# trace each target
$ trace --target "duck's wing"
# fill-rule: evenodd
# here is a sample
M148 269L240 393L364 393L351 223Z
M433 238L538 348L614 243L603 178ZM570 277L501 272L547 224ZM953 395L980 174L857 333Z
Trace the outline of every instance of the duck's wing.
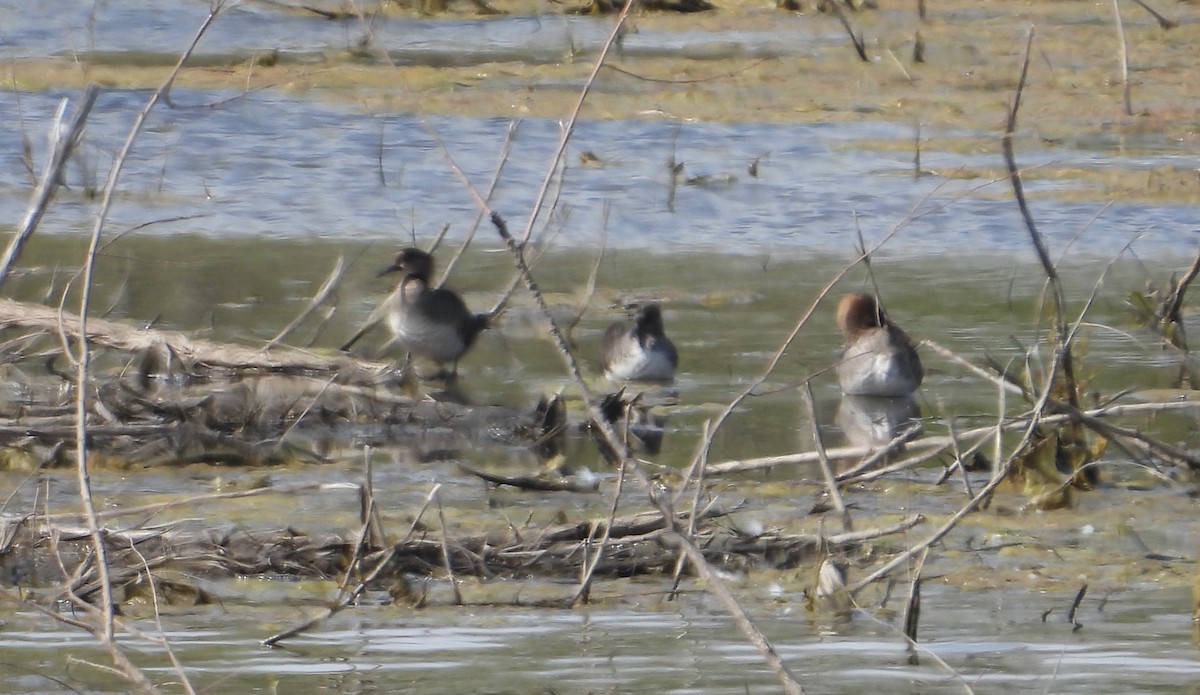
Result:
M623 322L615 322L608 326L602 337L600 347L600 365L602 370L607 370L620 355L622 343L628 338L629 330Z
M897 364L902 373L910 377L913 382L913 391L919 386L923 379L923 367L919 355L911 338L899 327L889 323L887 332L890 344L894 353Z

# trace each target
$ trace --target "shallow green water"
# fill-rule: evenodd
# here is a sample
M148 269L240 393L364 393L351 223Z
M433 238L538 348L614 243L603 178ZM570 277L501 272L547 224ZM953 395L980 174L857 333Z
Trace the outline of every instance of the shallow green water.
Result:
M169 609L165 622L196 684L237 691L325 691L554 692L738 692L774 689L774 680L708 599L697 593L675 604L664 603L659 582L609 583L596 608L572 612L497 607L412 609L366 605L338 618L283 650L262 650L255 642L316 609L329 586L283 582L265 589L234 581L212 584L224 604L213 608ZM1148 492L1102 491L1081 495L1078 510L1004 518L1023 501L1018 489L1003 493L994 511L963 525L936 554L927 572L951 584L999 581L1009 593L932 590L921 634L970 681L1021 690L1072 692L1171 692L1200 669L1186 646L1186 601L1178 588L1167 601L1154 589L1161 581L1180 586L1194 569L1181 559L1194 551L1195 501L1161 486ZM631 297L664 302L667 327L682 353L682 368L660 464L681 467L693 456L703 425L758 374L823 286L848 258L765 253L660 255L610 249L576 338L580 356L590 367L601 331ZM338 311L312 348L332 351L370 311L384 287L373 276L392 248L276 239L146 238L130 236L109 247L101 260L96 303L118 318L207 334L212 339L254 344L267 340L301 308L340 254L352 260L337 295ZM915 337L934 340L973 360L1013 360L1047 333L1035 307L1043 287L1039 268L1031 259L931 256L919 260L883 254L872 264L875 280L892 316ZM899 636L861 617L850 623L824 624L801 607L802 572L768 572L735 579L734 585L812 692L854 692L912 686L928 692L958 691L958 686L929 662L917 669L904 666ZM813 441L796 386L810 376L829 444L839 440L831 424L838 391L828 370L839 342L828 299L816 311L763 389L732 417L715 442L712 461L810 450ZM604 514L609 496L490 491L453 467L453 458L419 463L419 444L376 456L375 483L385 520L396 529L437 482L455 529L467 533L480 509L538 524ZM1162 280L1172 269L1170 259L1121 263L1110 270L1088 319L1084 371L1096 393L1170 386L1175 370L1149 335L1130 326L1123 296L1149 279ZM540 394L572 390L527 298L518 293L512 308L461 364L464 388L476 402L527 406ZM64 662L67 654L97 655L87 639L25 614L9 614L10 642L0 648L0 661L20 665L2 691L57 690L56 678L75 687L121 689ZM794 466L717 486L725 498L751 502L734 524L816 528L817 518L802 518L821 493L816 469ZM357 501L347 493L206 505L204 515L247 527L292 526L346 533L356 525ZM928 435L995 420L995 389L926 351L928 375L920 396ZM177 471L95 473L101 498L125 501L208 491L222 481L247 481L261 473L193 466ZM932 472L909 483L886 482L848 491L861 525L913 510L935 515L953 510L963 499L955 489L931 487ZM82 244L62 237L40 237L28 249L14 293L38 298L49 282L59 289ZM597 249L550 249L534 270L556 313L569 314ZM512 274L507 255L484 246L468 255L450 282L477 311L490 307ZM1042 610L1066 611L1073 583L1093 581L1094 617L1080 637L1040 624ZM266 471L272 483L359 480L362 456L351 447L337 465ZM468 601L491 603L570 594L571 586L471 583L464 586ZM1072 311L1081 307L1106 265L1101 260L1062 265ZM1194 445L1195 417L1174 415L1127 421L1175 444ZM463 452L458 457L508 473L531 472L538 464L523 452ZM1098 601L1109 591L1131 604L1118 631L1089 627L1115 619ZM53 498L67 505L74 482L67 471L44 474ZM576 462L612 480L586 439L569 450ZM1114 450L1104 474L1111 480L1144 479ZM2 474L6 490L22 486L11 506L28 502L36 487L16 474ZM1110 658L1141 664L1136 674L1115 681L1102 665ZM867 286L861 267L834 288L832 295ZM31 657L30 646L64 639L74 646ZM1017 543L1021 554L978 553L988 543ZM431 604L445 607L451 599L444 583L434 582ZM153 678L171 680L158 659L147 658ZM900 538L879 543L881 554L899 550ZM1147 549L1180 561L1143 561ZM305 345L314 329L305 327L290 342Z

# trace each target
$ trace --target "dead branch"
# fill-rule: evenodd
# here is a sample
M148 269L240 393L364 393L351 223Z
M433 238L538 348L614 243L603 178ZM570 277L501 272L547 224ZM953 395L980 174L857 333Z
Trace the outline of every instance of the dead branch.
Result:
M917 454L917 462L925 461L952 447L955 441L961 442L980 437L991 437L998 431L1009 431L1026 428L1034 415L1030 412L1003 420L1001 425L992 425L959 432L954 436L926 437L909 442L906 447L907 452ZM1074 418L1104 418L1124 415L1196 410L1200 409L1200 401L1172 401L1108 406L1082 411L1047 415L1040 418L1041 422L1051 425L1070 421ZM708 475L729 475L761 470L787 464L808 464L820 462L820 455L813 451L758 458L720 462L708 466ZM876 447L840 447L827 449L825 454L832 460L858 459L876 452ZM1186 454L1186 452L1174 451L1174 455ZM910 467L916 464L910 463L901 467ZM895 471L898 467L890 467L888 471ZM844 482L840 474L838 482ZM1162 451L1171 451L1170 447Z
M168 75L139 112L121 149L116 155L104 187L89 244L83 271L83 290L80 302L79 332L76 356L76 406L77 426L75 437L77 455L76 468L80 499L85 510L91 536L100 586L100 607L95 616L99 623L92 631L107 649L114 664L130 682L140 689L154 689L145 675L128 661L115 640L113 590L108 564L108 548L97 517L90 482L87 455L87 390L90 353L87 337L87 325L94 267L101 236L125 162L149 114L160 99L165 99L176 77L209 27L223 9L223 2L218 1L211 6L208 14Z
M0 260L0 287L5 282L25 243L35 231L62 181L63 171L72 153L82 137L85 123L99 92L98 85L92 84L85 89L69 122L64 124L67 100L61 102L49 133L50 142L42 175L38 181L25 216Z
M497 213L492 213L492 220L503 241L507 244L519 274L538 307L548 327L550 336L590 413L594 426L618 458L620 466L632 473L649 496L651 501L660 512L664 521L669 521L665 528L672 534L697 570L706 581L706 586L721 602L741 631L758 651L783 684L785 691L794 695L802 695L804 691L769 641L755 626L726 585L711 569L703 553L683 531L673 510L670 496L656 492L654 484L631 456L628 447L603 414L583 378L576 360L555 321L525 261L522 249L509 232L504 221Z
M344 257L339 255L334 267L322 285L303 310L283 329L262 348L265 351L273 347L291 333L319 307L333 292L340 280L344 267Z
M1113 8L1118 38L1118 44L1121 67L1122 97L1124 111L1127 116L1133 116L1131 101L1131 87L1129 75L1128 50L1125 31L1119 7L1118 0L1113 0Z
M293 373L355 373L363 376L380 374L390 369L389 365L341 356L329 358L289 348L274 348L268 351L196 339L182 332L138 328L114 321L90 318L84 327L78 316L39 305L0 298L0 329L15 328L52 333L61 331L70 341L79 341L85 334L89 342L118 350L141 353L164 346L186 363L227 370Z
M1134 2L1144 9L1155 18L1161 28L1167 30L1178 26L1178 22L1171 20L1152 8L1150 5L1143 0L1134 0Z

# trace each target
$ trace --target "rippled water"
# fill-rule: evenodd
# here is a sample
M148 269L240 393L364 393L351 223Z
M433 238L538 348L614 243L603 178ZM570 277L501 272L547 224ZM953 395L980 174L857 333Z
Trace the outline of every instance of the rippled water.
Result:
M612 610L544 611L532 622L527 609L478 607L470 610L436 609L417 612L369 608L344 613L318 634L301 637L284 650L266 650L244 636L255 628L254 609L231 608L192 616L193 629L167 633L195 686L231 692L272 691L392 692L417 688L424 693L628 692L717 693L773 692L779 687L758 656L701 596L685 596L676 604ZM807 619L801 610L760 620L807 693L964 692L958 677L977 692L1134 693L1193 692L1179 687L1200 677L1200 664L1189 644L1190 622L1176 608L1187 600L1183 592L1111 597L1103 604L1088 600L1076 616L1084 627L1074 632L1061 616L1071 602L1071 595L994 592L985 599L948 589L926 590L922 628L935 636L922 646L945 662L953 674L926 653L912 666L894 625L862 619L833 628ZM103 658L80 633L48 628L45 620L18 614L14 621L22 632L0 638L0 650L8 675L0 684L0 692L56 692L61 685L47 676L66 650L78 657ZM229 652L237 653L237 672L229 671ZM74 681L103 686L96 677ZM1042 612L1056 610L1043 622Z
M579 124L566 158L567 169L560 196L571 216L558 224L569 245L599 246L604 209L611 205L606 237L609 245L723 250L727 252L852 252L857 224L869 241L912 216L887 252L913 256L946 251L1028 253L1028 238L1004 181L912 176L912 153L904 148L883 151L856 144L865 139L903 142L914 134L908 126L883 124L798 125L674 123L651 119L632 122L586 121ZM139 235L191 234L398 243L414 230L425 237L447 223L459 237L477 214L472 199L450 169L424 122L409 114L365 114L353 105L335 106L264 92L245 95L175 91L176 108L157 109L139 140L121 182L125 203L113 209L113 230L158 221ZM1072 255L1095 258L1113 254L1139 234L1138 253L1168 253L1197 241L1190 207L1165 204L1070 202L1043 197L1071 181L1027 182L1039 225L1054 250L1073 241ZM31 141L39 162L46 126L62 94L13 93L0 104L0 136L8 145L0 172L0 219L19 220L30 181L20 159L22 137ZM520 229L559 135L558 124L544 120L523 121L492 205ZM75 191L100 184L145 95L139 91L104 92L90 121L85 158L69 179ZM484 190L495 169L510 120L433 117L429 122L477 189ZM1102 167L1122 156L1063 147L1021 152L1021 164ZM938 150L939 134L925 133L923 168L943 171L1001 164L997 153L968 155ZM46 232L78 231L89 223L93 207L67 192L44 226ZM1200 166L1200 156L1161 144L1162 152L1133 159L1133 166ZM672 158L685 164L684 179L669 209L671 178L665 165ZM601 166L579 165L583 152L596 154ZM747 170L760 159L756 178Z
M689 458L705 421L758 371L823 283L854 254L857 227L869 241L904 223L873 268L884 295L909 333L946 343L971 359L1012 358L1040 337L1035 306L1042 280L1006 183L958 176L953 172L1001 166L997 151L966 153L946 144L963 133L923 132L922 167L943 174L913 178L910 124L723 125L652 118L635 122L581 121L568 149L558 214L549 222L550 254L537 272L557 309L566 311L599 246L609 247L593 309L576 333L586 357L628 296L664 299L668 327L682 351L681 404L673 413L661 462L675 466ZM445 223L461 239L477 212L428 128L480 189L489 181L511 121L378 112L271 91L242 94L175 90L173 106L156 109L129 162L106 238L145 224L104 251L98 288L115 315L252 343L271 337L300 308L340 253L351 261L334 320L315 344L330 350L367 314L382 288L370 272L414 232L422 244ZM233 581L212 587L224 604L167 616L172 644L198 686L227 691L321 689L330 691L735 693L773 691L777 683L709 598L695 593L667 605L658 582L630 583L624 600L572 612L488 606L415 610L375 606L354 609L280 650L261 649L257 641L309 613L312 592L279 582L266 589ZM1190 646L1185 592L1159 590L1149 569L1124 586L1092 589L1075 633L1062 621L1072 595L1023 589L964 592L928 582L922 639L980 692L1178 692L1200 677L1200 662ZM1173 362L1127 323L1124 294L1187 263L1197 243L1195 206L1066 200L1054 194L1077 181L1027 181L1037 219L1055 255L1072 248L1063 270L1074 306L1081 305L1108 259L1138 234L1137 261L1120 264L1108 277L1091 318L1098 326L1087 335L1089 376L1098 390L1170 385ZM800 607L798 579L782 586L737 586L808 692L961 692L961 686L929 659L911 668L896 633L861 614L849 623L823 624ZM32 4L0 0L0 51L12 58L91 50L173 56L200 20L205 3L87 2ZM57 296L78 259L96 207L85 191L99 184L146 93L110 89L98 101L78 164L25 256L12 292L25 297ZM557 60L566 49L598 45L607 25L586 18L534 18L476 21L390 20L378 38L397 59L442 64L504 59ZM0 625L0 692L120 691L122 687L65 662L69 655L103 660L91 639L28 613L5 613ZM468 387L478 401L522 404L565 383L528 306L518 305L462 364ZM374 481L388 511L410 510L439 482L448 511L494 504L514 514L601 514L608 501L600 497L489 492L445 461L419 463L401 458L378 461ZM295 59L355 45L355 25L270 12L249 3L224 17L199 52L218 57L276 49ZM0 99L0 227L10 228L23 213L30 188L20 145L27 138L40 164L47 122L63 94L8 91ZM1197 153L1150 135L1137 139L1019 145L1021 165L1200 167ZM786 453L809 445L794 390L750 401L714 448L714 457ZM1099 521L1130 525L1153 550L1183 558L1195 551L1195 501L1173 493L1165 500L1109 490L1103 494L1141 512L1127 520L1105 519L1106 497L1091 494L1080 504ZM626 39L629 52L784 54L814 38L804 24L783 20L770 34L638 33ZM560 132L557 122L523 120L492 205L520 228ZM995 394L950 365L928 357L923 402L932 429L993 418ZM768 386L783 389L813 375L821 419L831 421L837 390L826 374L838 342L826 310L802 333ZM146 473L96 472L99 493L116 498L205 492L219 479L257 475L194 466ZM475 308L489 306L512 272L485 225L476 251L451 281ZM338 496L289 501L306 523L341 531L354 525L355 505ZM938 570L986 573L1006 556L954 558L990 530L981 524L952 539ZM71 476L46 475L43 488L5 472L0 493L21 486L16 505L43 494L55 506L69 503ZM1092 536L1047 514L1045 535L1028 540L1051 555L1087 547ZM357 480L358 462L269 473L276 482ZM767 502L764 521L809 508L819 492L800 486ZM209 512L269 525L281 524L277 508L213 507ZM1163 416L1152 425L1195 447L1195 418ZM854 494L863 515L890 513L897 498L868 489ZM926 484L908 506L953 509L960 499ZM1131 542L1096 562L1138 564L1146 553ZM671 210L668 160L686 165ZM1195 572L1183 560L1163 562L1165 572ZM520 472L528 459L492 462ZM522 587L514 583L505 600L520 600ZM171 680L155 657L153 676ZM83 28L96 7L95 33ZM860 272L846 286L866 286Z

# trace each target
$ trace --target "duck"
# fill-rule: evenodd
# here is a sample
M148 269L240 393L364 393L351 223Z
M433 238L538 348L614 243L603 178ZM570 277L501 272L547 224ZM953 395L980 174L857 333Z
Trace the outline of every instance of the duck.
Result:
M411 356L430 360L443 368L446 363L452 364L447 376L456 376L459 359L472 347L479 333L489 327L489 316L471 312L459 295L449 289L432 287L430 283L435 265L432 255L415 248L406 248L398 253L391 264L377 273L377 277L397 272L403 274L400 282L387 300L384 319L393 336L392 342L400 343Z
M844 395L898 397L910 396L922 384L923 370L920 359L909 336L889 319L873 296L863 293L852 293L842 297L838 304L836 314L837 323L846 341L835 370Z
M633 326L629 327L623 322L616 322L607 327L602 337L600 348L600 367L605 376L611 381L673 381L678 365L678 354L672 341L666 336L663 323L661 308L657 303L649 303L639 309Z

